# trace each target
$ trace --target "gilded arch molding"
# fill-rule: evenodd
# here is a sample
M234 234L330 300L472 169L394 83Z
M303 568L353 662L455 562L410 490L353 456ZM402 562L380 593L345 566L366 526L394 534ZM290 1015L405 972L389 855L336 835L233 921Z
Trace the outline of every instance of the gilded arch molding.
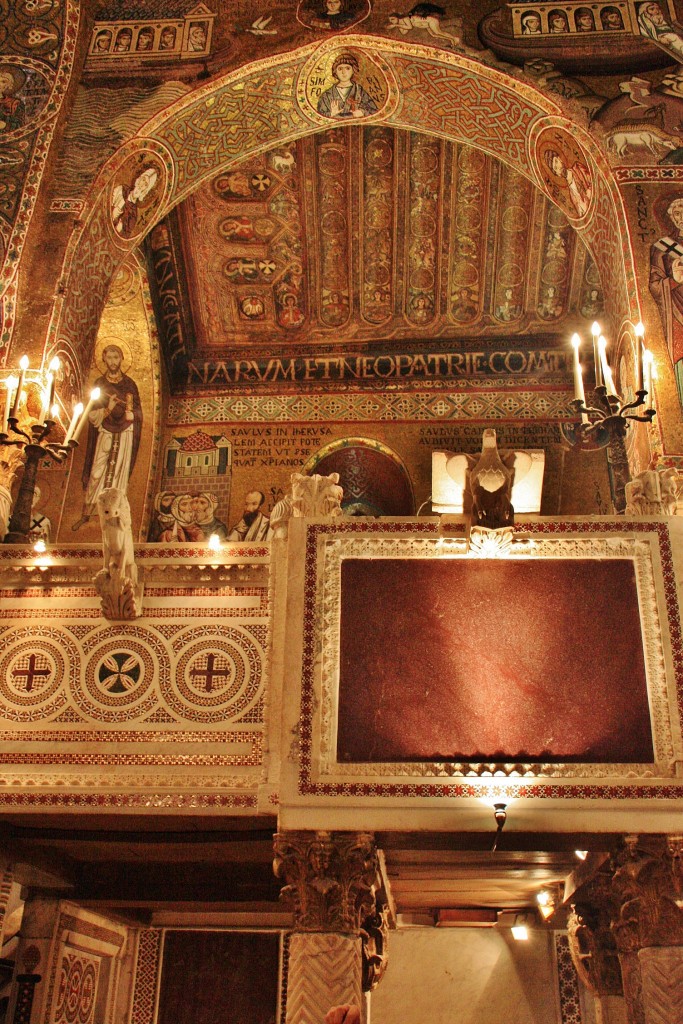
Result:
M110 281L117 267L150 228L203 182L241 159L321 130L325 122L306 99L302 81L321 57L341 48L337 38L253 63L203 86L152 119L107 162L93 184L82 219L67 248L62 274L63 292L55 302L48 338L48 349L59 350L71 360L79 380L87 362ZM369 121L433 135L474 146L512 166L555 200L542 157L549 136L574 138L590 175L590 205L571 219L599 266L612 318L622 328L639 318L633 261L620 193L604 155L589 134L568 119L557 105L524 82L468 57L385 39L346 35L342 45L363 54L385 75L386 100ZM112 193L126 166L137 159L158 169L155 205L139 235L126 238L114 229L111 212Z

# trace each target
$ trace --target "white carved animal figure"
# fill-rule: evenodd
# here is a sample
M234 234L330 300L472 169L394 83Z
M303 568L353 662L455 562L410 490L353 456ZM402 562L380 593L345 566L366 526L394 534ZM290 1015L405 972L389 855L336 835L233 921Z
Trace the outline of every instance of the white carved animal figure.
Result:
M274 170L278 173L291 173L295 164L295 158L293 153L287 149L276 151L270 154L270 162Z
M624 156L629 149L645 148L655 156L659 156L662 149L672 151L679 147L670 139L649 128L640 128L616 131L608 138L608 146L617 156Z
M288 522L292 515L292 499L291 495L286 495L274 505L270 515L270 523L274 536L287 536Z
M134 559L134 548L131 524L131 514L128 500L124 491L117 488L105 488L97 499L103 542L104 568L113 576L117 575L122 579L128 578L137 585L137 569Z

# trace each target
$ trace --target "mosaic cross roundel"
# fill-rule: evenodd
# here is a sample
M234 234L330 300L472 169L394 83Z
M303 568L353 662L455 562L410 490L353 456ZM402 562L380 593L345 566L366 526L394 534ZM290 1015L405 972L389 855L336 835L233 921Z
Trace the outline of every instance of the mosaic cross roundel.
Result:
M83 684L75 688L74 698L81 709L99 720L110 721L122 721L131 720L150 712L156 708L158 701L153 685L158 664L154 652L138 639L127 635L116 639L111 639L94 645L85 667Z
M31 721L49 716L61 710L67 699L63 687L66 671L67 658L64 648L52 638L22 638L16 643L9 643L5 637L6 651L0 661L0 702L3 716L16 721Z
M262 653L252 638L245 633L234 630L223 631L219 636L206 636L205 630L195 640L196 630L183 638L182 652L176 667L174 684L163 696L174 711L186 719L198 722L225 721L242 713L259 698L262 682Z

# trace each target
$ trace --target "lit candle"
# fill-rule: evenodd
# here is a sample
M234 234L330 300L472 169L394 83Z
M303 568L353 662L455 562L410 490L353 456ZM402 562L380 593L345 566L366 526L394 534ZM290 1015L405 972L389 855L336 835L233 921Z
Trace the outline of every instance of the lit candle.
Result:
M598 339L599 359L604 380L608 395L618 397L614 386L612 374L606 355L607 340L601 334Z
M603 378L599 354L599 345L598 340L600 333L600 326L598 322L593 322L591 329L593 340L594 363L595 371L596 387L601 387L603 384Z
M10 418L17 418L19 406L23 390L23 386L26 372L29 366L29 358L25 355L20 358L20 373L14 398L10 413Z
M648 410L653 408L652 380L653 378L653 357L652 352L646 349L643 356L644 366L644 386L648 397L647 406Z
M640 321L635 327L637 354L637 386L636 390L641 393L644 389L643 353L644 339L644 325Z
M7 435L8 429L8 420L12 401L12 397L17 386L18 382L17 377L11 376L5 380L6 390L5 401L2 425L2 433Z
M40 413L38 419L38 424L44 425L49 408L49 391L47 387L42 389L41 404ZM49 379L48 384L49 386Z
M48 381L48 408L52 407L54 403L55 388L56 382L56 374L60 367L60 361L58 357L54 357L51 361L49 366Z
M94 388L91 392L87 407L83 410L83 414L72 432L71 440L77 441L88 418L88 415L94 404L99 400L101 392L99 388Z
M582 367L580 362L579 353L581 342L580 336L576 332L572 337L571 341L574 351L574 360L573 364L574 376L574 397L575 401L580 401L581 405L585 405L585 394L582 377ZM582 422L587 422L588 418L586 414L582 412Z
M72 437L75 429L80 417L83 412L84 406L80 401L75 407L73 413L64 441L64 445L68 444Z

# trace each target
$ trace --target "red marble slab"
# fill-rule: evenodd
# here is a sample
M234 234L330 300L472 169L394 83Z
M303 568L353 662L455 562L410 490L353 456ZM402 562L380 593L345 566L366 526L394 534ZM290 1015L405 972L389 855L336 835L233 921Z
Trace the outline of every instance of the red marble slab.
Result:
M348 559L342 565L340 672L337 759L356 762L445 760L651 763L654 759L634 565L630 560L491 559L481 560Z

